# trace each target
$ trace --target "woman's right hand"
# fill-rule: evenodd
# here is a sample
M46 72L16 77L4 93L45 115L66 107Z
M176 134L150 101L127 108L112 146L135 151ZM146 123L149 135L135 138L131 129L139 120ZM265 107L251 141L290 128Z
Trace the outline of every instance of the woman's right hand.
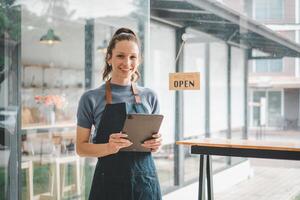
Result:
M129 136L125 134L122 134L121 132L119 133L112 133L109 138L108 147L108 151L112 154L116 153L122 148L128 147L129 146L133 144L129 139L125 139Z

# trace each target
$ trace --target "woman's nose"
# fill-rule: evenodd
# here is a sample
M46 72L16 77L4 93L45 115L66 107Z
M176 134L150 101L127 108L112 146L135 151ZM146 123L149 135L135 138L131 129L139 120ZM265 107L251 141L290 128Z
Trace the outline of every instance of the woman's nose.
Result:
M123 61L124 66L125 65L129 65L128 66L132 63L131 62L130 58L125 58Z

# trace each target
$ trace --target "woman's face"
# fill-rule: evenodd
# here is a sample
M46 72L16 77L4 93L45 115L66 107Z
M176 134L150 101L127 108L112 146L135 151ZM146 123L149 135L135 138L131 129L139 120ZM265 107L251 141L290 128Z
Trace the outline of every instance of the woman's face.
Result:
M127 79L130 80L132 75L133 74L134 74L137 69L139 62L139 49L137 44L133 41L124 40L116 43L115 47L112 51L112 54L109 60L108 58L108 64L112 65L112 78L123 79L123 80Z

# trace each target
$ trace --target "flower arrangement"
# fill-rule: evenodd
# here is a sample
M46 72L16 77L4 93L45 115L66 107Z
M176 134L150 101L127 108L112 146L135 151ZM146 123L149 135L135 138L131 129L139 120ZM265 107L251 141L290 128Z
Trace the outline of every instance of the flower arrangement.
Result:
M53 106L56 109L62 109L64 105L66 100L65 99L64 97L57 95L44 95L46 96L37 95L36 97L35 95L35 100L37 103L44 104L44 105L49 107Z

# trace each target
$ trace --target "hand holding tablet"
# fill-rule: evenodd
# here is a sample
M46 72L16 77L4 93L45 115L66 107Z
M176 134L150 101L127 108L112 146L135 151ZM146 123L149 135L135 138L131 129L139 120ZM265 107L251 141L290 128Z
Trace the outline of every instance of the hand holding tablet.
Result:
M151 152L151 148L153 147L153 150L157 150L157 148L155 148L161 140L160 135L156 135L157 132L158 134L163 119L163 115L149 114L128 114L126 118L122 132L123 134L127 134L128 135L128 139L133 143L131 146L124 148L120 149L120 151L130 151L147 152ZM157 139L154 137L158 137Z

